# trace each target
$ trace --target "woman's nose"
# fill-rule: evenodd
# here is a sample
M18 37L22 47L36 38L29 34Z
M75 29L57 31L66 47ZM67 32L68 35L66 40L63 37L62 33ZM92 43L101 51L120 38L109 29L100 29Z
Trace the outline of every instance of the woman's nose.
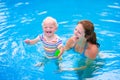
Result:
M75 30L75 33L78 33L78 30Z
M74 31L74 34L77 34L77 31Z

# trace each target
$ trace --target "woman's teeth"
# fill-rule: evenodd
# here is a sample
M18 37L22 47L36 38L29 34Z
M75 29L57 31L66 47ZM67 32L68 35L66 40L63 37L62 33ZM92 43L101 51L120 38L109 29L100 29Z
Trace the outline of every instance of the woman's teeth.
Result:
M76 37L76 39L79 39L79 37Z

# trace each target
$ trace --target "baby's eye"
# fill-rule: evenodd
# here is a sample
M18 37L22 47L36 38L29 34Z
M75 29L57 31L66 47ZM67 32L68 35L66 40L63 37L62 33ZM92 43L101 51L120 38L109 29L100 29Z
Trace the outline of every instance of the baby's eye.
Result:
M46 28L48 27L43 27Z

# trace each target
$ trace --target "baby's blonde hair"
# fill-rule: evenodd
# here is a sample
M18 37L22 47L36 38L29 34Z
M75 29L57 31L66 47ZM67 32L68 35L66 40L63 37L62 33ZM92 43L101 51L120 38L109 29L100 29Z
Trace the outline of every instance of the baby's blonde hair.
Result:
M49 16L45 18L42 23L42 26L44 26L44 22L48 20L52 20L55 24L56 27L58 27L58 24L56 19L52 17Z

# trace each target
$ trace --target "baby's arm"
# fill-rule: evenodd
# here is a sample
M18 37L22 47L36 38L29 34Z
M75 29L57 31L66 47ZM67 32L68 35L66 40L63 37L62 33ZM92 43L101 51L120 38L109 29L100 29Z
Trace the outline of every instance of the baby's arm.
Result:
M37 43L40 39L38 35L35 39L29 40L31 39L26 39L24 42L27 44L33 44Z
M65 48L64 46L65 50L68 50L74 46L74 42L72 38L68 39L68 41L66 43Z

